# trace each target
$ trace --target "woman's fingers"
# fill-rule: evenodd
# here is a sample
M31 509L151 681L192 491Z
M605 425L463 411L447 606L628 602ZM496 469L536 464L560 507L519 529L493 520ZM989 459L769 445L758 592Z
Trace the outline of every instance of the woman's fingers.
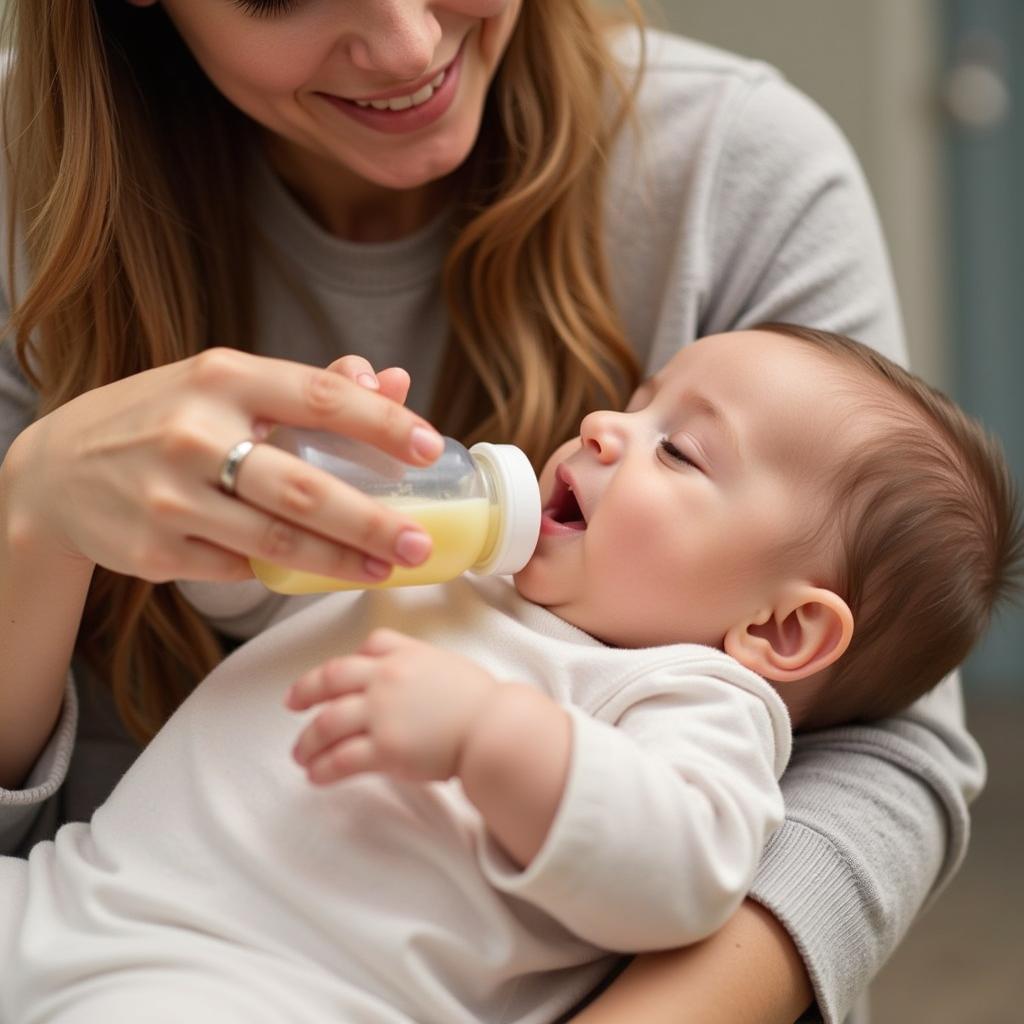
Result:
M355 579L367 579L362 562L366 556L391 564L419 565L431 551L431 538L414 520L272 445L257 445L246 457L237 475L235 497L229 500L234 508L225 508L222 501L210 506L209 532L203 534L222 546L294 568Z
M350 354L336 359L325 368L330 372L336 373L372 391L380 390L378 378L370 361L360 355Z
M337 373L372 391L378 391L385 397L404 405L408 396L411 379L407 371L400 367L392 367L376 372L368 360L359 355L346 355L332 362L327 368L330 372Z
M149 543L136 545L132 574L153 583L164 583L176 579L213 580L228 582L253 578L253 574L249 561L236 552L199 538L166 536L152 539Z
M444 445L434 428L386 394L403 395L404 374L386 372L374 391L346 376L373 371L365 360L347 359L338 373L228 349L211 349L183 361L151 369L82 394L36 422L18 437L7 465L12 479L5 496L15 518L28 522L51 543L119 573L156 581L176 578L237 579L245 576L248 557L264 557L288 566L359 581L380 580L393 564L418 565L430 551L430 539L415 522L278 449L258 443L237 468L234 499L222 494L217 482L229 450L241 440L261 441L269 425L280 423L324 429L363 440L413 464L429 464Z
M180 579L189 578L228 582L254 578L249 559L235 552L197 538L188 537L183 540L185 573L176 573L174 577Z
M233 394L248 408L253 420L266 419L295 426L327 430L366 441L402 460L420 465L429 464L439 455L444 441L429 423L403 406L339 373L287 361L254 356L227 349L210 349L189 360L193 384L204 392L221 396Z
M411 381L409 373L401 367L391 367L380 371L377 376L381 393L387 398L404 405L407 399Z

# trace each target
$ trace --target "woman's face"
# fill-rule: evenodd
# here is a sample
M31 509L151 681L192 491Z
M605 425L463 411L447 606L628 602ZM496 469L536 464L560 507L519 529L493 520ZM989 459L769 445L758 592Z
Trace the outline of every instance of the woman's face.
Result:
M487 92L519 14L522 0L162 0L164 7L203 70L226 98L284 143L294 156L311 155L334 166L346 168L367 182L392 189L412 189L445 176L462 164L476 142ZM128 0L137 6L149 6L157 0Z

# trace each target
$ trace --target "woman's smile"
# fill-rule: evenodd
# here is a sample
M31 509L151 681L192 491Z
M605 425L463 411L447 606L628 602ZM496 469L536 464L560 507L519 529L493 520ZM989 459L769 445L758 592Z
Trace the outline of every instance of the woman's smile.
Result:
M319 2L284 7L272 17L260 17L208 0L162 0L163 7L215 88L262 129L273 168L330 232L353 238L356 211L370 201L380 210L400 191L418 208L412 217L397 208L384 234L392 238L411 232L437 212L443 190L435 187L464 164L476 143L490 86L519 19L521 0L435 0L431 3Z
M396 90L366 98L345 98L326 93L318 93L337 110L361 124L376 131L396 134L416 131L432 125L448 111L457 94L464 46L464 42L453 60L443 68L410 87L404 85L404 93Z

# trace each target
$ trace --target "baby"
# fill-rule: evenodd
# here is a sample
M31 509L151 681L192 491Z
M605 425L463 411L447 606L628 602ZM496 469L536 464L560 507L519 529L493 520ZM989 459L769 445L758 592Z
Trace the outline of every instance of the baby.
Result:
M548 1022L567 1011L607 973L617 954L693 943L719 928L745 896L764 843L783 816L778 780L789 755L790 730L890 714L935 685L978 639L1021 559L1022 533L1012 482L997 444L948 400L870 350L842 337L785 325L709 337L683 350L637 393L625 412L593 412L544 469L545 514L537 552L515 580L466 578L441 586L330 595L293 612L227 658L179 709L89 824L71 824L24 861L0 864L0 1020L73 1022L172 1021Z

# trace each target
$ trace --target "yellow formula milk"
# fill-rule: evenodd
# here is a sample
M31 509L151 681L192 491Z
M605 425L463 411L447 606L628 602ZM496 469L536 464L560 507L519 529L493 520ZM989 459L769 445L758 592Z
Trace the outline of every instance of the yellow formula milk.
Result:
M256 576L271 590L291 594L418 585L447 581L469 570L481 574L514 573L525 565L536 546L540 525L540 497L536 478L524 453L514 446L479 443L469 450L447 437L443 453L432 466L421 468L410 467L361 442L324 433L280 427L271 434L269 441L355 486L385 504L394 506L422 525L433 541L432 553L423 564L410 568L396 565L388 579L377 583L355 582L287 568L255 559L250 562Z

